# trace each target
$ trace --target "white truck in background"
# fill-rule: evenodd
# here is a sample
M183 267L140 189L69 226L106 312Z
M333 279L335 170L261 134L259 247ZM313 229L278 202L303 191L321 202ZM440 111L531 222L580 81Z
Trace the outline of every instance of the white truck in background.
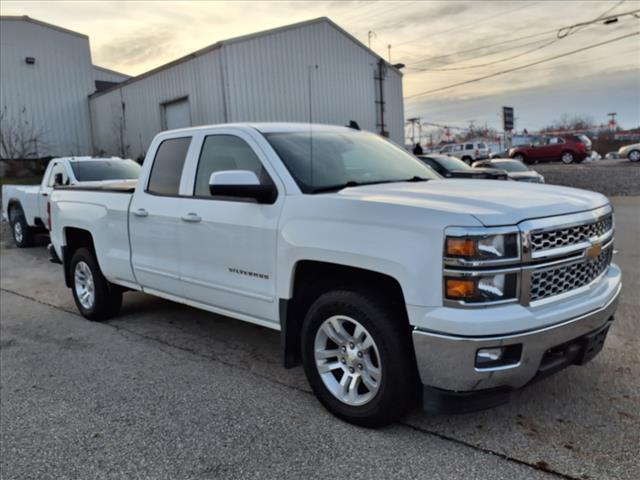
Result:
M115 157L102 158L88 157L61 157L50 160L44 173L40 185L2 185L2 209L3 217L10 222L15 244L19 247L27 247L33 245L34 235L38 233L46 233L48 229L48 203L50 194L55 186L74 185L116 180L137 179L140 172L140 165L132 160Z
M486 180L444 180L410 154L377 135L340 127L292 124L238 124L183 129L160 133L151 143L138 184L56 187L51 196L52 244L62 261L65 280L82 315L93 320L103 320L119 313L124 291L136 290L280 331L285 367L303 364L309 383L323 405L338 417L370 428L396 421L421 399L424 408L434 411L463 411L492 406L508 400L510 392L570 365L586 363L600 352L613 319L621 286L621 270L612 262L614 234L613 210L606 197L593 192L546 185Z

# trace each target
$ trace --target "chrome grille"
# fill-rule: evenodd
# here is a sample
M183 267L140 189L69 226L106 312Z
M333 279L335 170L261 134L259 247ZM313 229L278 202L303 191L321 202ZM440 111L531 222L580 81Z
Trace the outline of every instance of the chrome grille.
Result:
M540 271L534 271L531 278L530 301L535 301L564 293L587 285L607 270L612 258L613 249L611 246L600 253L598 257L580 262Z
M588 240L595 237L599 237L612 229L613 223L611 214L591 222L564 228L531 233L531 247L533 252L552 249L575 244Z

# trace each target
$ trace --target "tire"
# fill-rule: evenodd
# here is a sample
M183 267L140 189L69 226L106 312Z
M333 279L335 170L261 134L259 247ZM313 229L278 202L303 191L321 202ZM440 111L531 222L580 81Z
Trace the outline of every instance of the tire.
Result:
M570 151L566 151L561 154L561 162L567 165L575 162L575 155L571 152Z
M519 153L513 156L514 161L515 160L517 160L523 163L527 163L527 161L524 155Z
M466 164L471 165L473 162L471 158L469 157L463 157L461 160L465 162Z
M631 162L635 162L640 161L640 150L635 149L635 150L630 151L627 157Z
M347 290L336 290L324 294L315 301L307 313L302 327L302 358L306 375L312 389L322 405L339 418L356 425L371 428L381 427L397 421L415 405L418 398L419 379L408 324L402 322L403 315L395 308L382 302L379 296ZM334 335L341 345L330 339L326 333L336 321L342 325L342 333L351 334L356 346L348 343L348 336ZM354 398L349 398L345 390L340 388L340 382L345 376L350 387L355 377ZM365 330L362 343L353 338L356 326L353 321ZM323 349L338 353L323 357L317 353ZM330 367L321 375L318 364L326 363ZM333 327L334 333L339 331ZM338 398L343 393L343 399Z
M35 230L29 226L22 210L20 207L13 207L10 211L9 218L10 216L10 224L14 241L18 248L26 248L34 245L35 238Z
M122 289L106 280L101 271L93 252L85 248L80 248L74 254L71 260L70 269L72 284L72 291L77 308L85 318L95 321L103 321L119 314L122 302Z

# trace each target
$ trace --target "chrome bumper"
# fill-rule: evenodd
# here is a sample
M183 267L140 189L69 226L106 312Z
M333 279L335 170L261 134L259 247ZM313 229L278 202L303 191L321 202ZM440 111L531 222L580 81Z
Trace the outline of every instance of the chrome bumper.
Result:
M619 282L613 293L605 305L596 310L561 323L531 331L503 336L479 337L453 336L416 329L413 332L413 342L421 380L424 385L444 390L459 392L467 392L497 388L519 388L531 381L537 374L545 354L549 349L579 338L602 327L610 321L617 307L621 286ZM522 349L519 361L511 365L489 368L476 368L476 354L479 349L499 347L509 345L521 345Z

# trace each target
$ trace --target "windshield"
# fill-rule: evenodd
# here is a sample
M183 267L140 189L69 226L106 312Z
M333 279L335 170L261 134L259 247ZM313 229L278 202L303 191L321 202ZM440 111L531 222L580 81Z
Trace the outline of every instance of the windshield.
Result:
M501 161L499 162L492 162L492 167L512 172L526 172L530 170L523 164L519 162L515 161Z
M266 138L278 154L300 188L305 193L313 193L334 188L337 190L341 187L368 184L441 178L416 158L390 142L376 135L365 132L333 132L321 131L312 133L306 132L282 132L265 134Z
M139 177L141 166L132 160L119 160L97 160L70 162L76 179L81 182L91 181L136 179Z
M472 168L460 159L454 157L442 156L432 157L431 158L447 170L468 170Z

